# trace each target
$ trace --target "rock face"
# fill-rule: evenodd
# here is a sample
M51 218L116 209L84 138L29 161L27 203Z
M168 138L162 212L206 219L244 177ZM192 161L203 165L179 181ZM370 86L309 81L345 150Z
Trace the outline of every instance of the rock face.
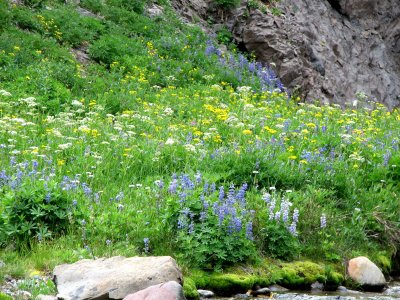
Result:
M351 279L352 279L359 284L365 287L372 289L382 289L386 285L386 281L380 269L372 262L366 257L360 257L351 259L348 263L347 272Z
M113 258L91 260L85 259L72 264L67 264L56 266L53 272L58 292L61 295L72 300L95 299L123 299L126 295L131 294L144 289L150 286L171 281L182 283L182 274L177 265L174 259L168 256L158 257L133 257L127 258L118 256Z
M383 103L391 109L399 105L400 101L400 6L398 0L301 0L281 0L274 3L283 14L277 16L253 8L244 0L241 7L232 11L221 20L215 15L215 22L224 22L232 32L235 39L242 49L255 53L257 60L266 63L273 63L279 76L284 84L290 91L298 93L304 98L310 101L318 100L324 103L338 103L344 105L356 99L356 94L362 92L371 100ZM200 0L174 0L186 6L181 11L189 19L190 11L196 7L202 8L196 12L205 20L210 17L211 2ZM204 13L204 5L208 5L208 13Z
M168 282L152 286L138 292L129 295L124 298L124 300L186 300L183 294L182 286L178 283L174 281L170 281Z

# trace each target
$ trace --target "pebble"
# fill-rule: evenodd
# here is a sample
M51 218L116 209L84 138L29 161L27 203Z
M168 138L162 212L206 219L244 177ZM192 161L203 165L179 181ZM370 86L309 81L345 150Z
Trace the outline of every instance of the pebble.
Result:
M200 290L197 290L199 294L200 297L203 298L210 298L214 297L214 293L212 291L199 289Z

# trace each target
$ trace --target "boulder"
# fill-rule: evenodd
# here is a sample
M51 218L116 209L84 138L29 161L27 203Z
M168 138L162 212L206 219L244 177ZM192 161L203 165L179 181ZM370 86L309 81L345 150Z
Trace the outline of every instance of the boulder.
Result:
M221 17L213 7L213 1L199 0L173 0L172 4L178 12L192 22L199 19L199 24L203 24L210 19L220 27L224 24L230 30L240 50L255 54L257 60L265 65L272 65L283 83L289 92L311 102L318 99L321 103L330 104L336 103L345 106L355 105L371 108L375 105L369 101L383 103L391 109L400 106L400 6L398 0L301 0L260 1L268 4L267 7L276 9L274 14L261 4L249 5L250 1L241 1L241 6L226 13ZM208 25L203 25L206 31Z
M366 257L360 256L362 257L357 257L350 260L347 267L347 272L350 278L368 290L378 290L382 289L386 285L386 281L384 276L380 269L371 261Z
M175 281L171 281L159 284L148 287L145 289L129 295L124 298L124 300L181 300L185 300L182 289L181 285Z
M53 272L54 278L57 288L59 294L72 300L97 299L123 299L126 295L134 293L144 289L150 286L171 281L182 283L182 274L174 259L168 256L154 257L133 257L127 258L119 256L108 258L102 258L94 260L85 259L72 264L67 264L56 266Z

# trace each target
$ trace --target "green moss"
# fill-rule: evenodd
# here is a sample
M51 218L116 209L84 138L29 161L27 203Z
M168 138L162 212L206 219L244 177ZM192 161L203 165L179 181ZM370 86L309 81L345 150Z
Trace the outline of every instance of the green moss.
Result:
M225 274L213 273L208 274L199 272L192 277L196 284L197 288L207 289L211 290L218 295L231 295L237 293L242 293L252 288L255 284L259 284L260 280L259 276L251 275L240 275L229 273Z
M392 268L391 260L387 255L386 253L382 252L379 253L379 254L374 257L373 256L373 261L379 266L383 273L389 274Z
M3 293L0 293L0 300L12 300L12 297L9 296Z
M185 297L190 300L191 299L199 299L199 294L197 291L196 285L193 279L189 278L190 277L185 277L184 279L183 290Z
M325 283L326 279L324 267L315 263L308 261L297 261L299 262L287 263L283 264L282 270L283 272L282 284L290 288L300 288L305 289L309 288L312 283L317 281Z

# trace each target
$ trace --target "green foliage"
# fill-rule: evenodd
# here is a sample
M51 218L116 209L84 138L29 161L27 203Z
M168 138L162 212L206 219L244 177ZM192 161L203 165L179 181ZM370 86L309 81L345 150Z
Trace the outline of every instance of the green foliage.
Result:
M217 39L219 43L223 44L228 45L231 43L232 43L233 38L232 34L226 27L222 27L221 29L217 31Z
M127 55L127 56L131 55L134 56L144 52L143 47L137 42L135 40L129 39L123 36L113 35L103 35L100 39L96 41L90 46L89 50L89 54L92 59L97 62L102 63L106 65L110 65L114 62L116 62L124 56Z
M189 277L185 277L184 279L183 290L185 297L190 300L198 300L199 298L199 294L196 287L195 282Z
M106 1L108 5L117 7L125 9L136 13L141 14L144 12L145 1L141 0L108 0Z
M25 279L18 284L18 288L22 290L27 291L32 294L33 297L37 297L39 294L46 295L55 295L57 291L56 287L53 281L49 279L47 280L40 279L34 278L28 278L30 279Z
M291 234L283 223L269 222L260 229L260 236L256 239L260 244L260 249L269 257L273 257L288 260L298 257L301 248L297 237Z
M240 2L240 0L215 0L215 4L219 7L223 9L231 9L236 7L239 6Z
M0 2L0 32L2 32L9 24L11 17L10 19L10 14L8 5L7 1L4 1Z
M0 292L0 300L12 300L12 297L6 294Z
M72 207L70 201L63 196L56 188L55 182L51 182L45 183L41 182L32 186L32 182L24 182L20 189L2 191L2 196L0 224L1 224L0 234L4 243L15 243L18 248L28 245L33 242L32 237L39 241L49 239L67 233L68 227L72 222L75 211Z

